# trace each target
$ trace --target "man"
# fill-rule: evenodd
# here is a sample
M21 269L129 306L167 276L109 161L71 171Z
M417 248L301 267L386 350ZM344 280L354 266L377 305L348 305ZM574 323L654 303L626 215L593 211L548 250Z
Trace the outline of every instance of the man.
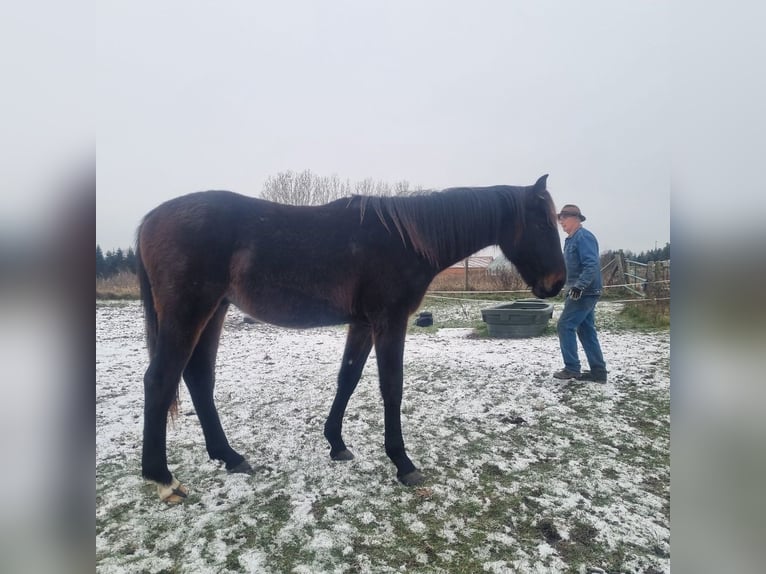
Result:
M567 280L564 288L565 298L564 309L558 321L558 335L565 368L553 374L556 379L575 379L605 383L607 379L607 371L595 327L595 306L600 297L602 288L598 242L593 234L581 225L586 219L576 205L566 204L558 215L559 222L567 237L564 244L564 254L567 270ZM578 354L577 343L578 337L583 348L591 371L580 372L581 366Z

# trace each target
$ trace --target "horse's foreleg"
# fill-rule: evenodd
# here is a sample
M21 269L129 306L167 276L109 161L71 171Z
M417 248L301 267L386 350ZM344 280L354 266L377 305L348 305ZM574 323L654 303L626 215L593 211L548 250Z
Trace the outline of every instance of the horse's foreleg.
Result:
M395 465L397 469L397 477L405 486L413 486L421 483L426 479L415 466L407 455L402 434L401 419L401 406L403 390L403 358L406 323L406 317L401 325L395 325L390 320L385 329L380 332L376 332L375 345L380 381L380 388L384 405L385 427L385 447L386 453Z
M337 389L334 401L324 427L324 434L330 445L330 455L333 460L353 460L353 455L347 448L342 438L342 421L348 402L358 383L372 346L372 338L370 326L362 323L353 323L349 327L342 364L339 372Z
M224 303L219 306L202 333L183 374L188 389L204 434L207 451L211 459L224 461L228 472L250 473L252 469L244 457L230 447L224 431L214 401L215 371L215 363L219 340L228 305Z

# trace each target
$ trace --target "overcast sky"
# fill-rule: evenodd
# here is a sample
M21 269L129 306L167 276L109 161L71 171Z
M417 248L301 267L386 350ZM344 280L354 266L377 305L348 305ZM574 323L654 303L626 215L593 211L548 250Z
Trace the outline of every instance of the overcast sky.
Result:
M604 250L621 248L639 251L664 245L670 239L669 60L669 17L665 2L564 1L528 2L489 1L281 2L166 2L100 2L98 28L98 133L97 242L105 250L131 246L142 215L162 201L192 191L220 188L258 196L267 177L282 171L308 169L320 176L336 174L344 179L404 180L428 188L505 184L530 185L545 172L556 204L578 203Z

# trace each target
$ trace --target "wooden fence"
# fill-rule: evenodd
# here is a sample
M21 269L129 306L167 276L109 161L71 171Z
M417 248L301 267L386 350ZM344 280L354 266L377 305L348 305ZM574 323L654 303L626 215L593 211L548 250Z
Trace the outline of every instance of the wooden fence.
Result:
M615 252L608 252L601 255L601 271L605 292L611 296L625 296L630 299L668 301L670 297L670 260L644 263L625 258L624 251ZM463 261L449 268L438 275L429 287L429 291L504 293L513 293L523 296L532 296L531 292L514 267L510 265L492 269L476 258L476 263L472 257L470 262Z
M668 299L670 295L670 260L664 261L652 261L645 263L627 259L622 250L614 252L614 257L603 266L601 270L605 288L623 288L632 294L643 298L660 299Z

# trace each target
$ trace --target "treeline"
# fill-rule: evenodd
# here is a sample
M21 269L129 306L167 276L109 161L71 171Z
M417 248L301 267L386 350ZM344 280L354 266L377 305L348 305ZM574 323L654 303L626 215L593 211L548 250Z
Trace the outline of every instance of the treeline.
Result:
M624 250L625 258L642 263L647 263L651 261L666 261L671 259L670 252L670 244L669 242L663 247L641 252L637 254L634 253L629 250Z
M113 251L107 251L105 255L100 247L97 243L96 248L96 278L108 279L122 272L136 273L136 255L132 247L125 251L120 248Z

